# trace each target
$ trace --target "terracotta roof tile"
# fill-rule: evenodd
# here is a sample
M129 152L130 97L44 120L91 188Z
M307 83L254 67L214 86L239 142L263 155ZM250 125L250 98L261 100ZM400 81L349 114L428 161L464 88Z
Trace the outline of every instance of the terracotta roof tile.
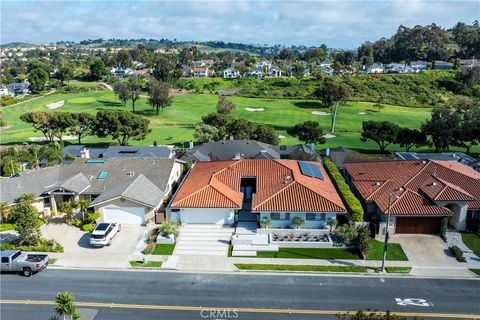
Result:
M198 162L192 167L191 171L180 188L172 202L171 207L178 208L190 207L195 208L241 208L243 199L243 193L239 192L242 177L256 177L256 192L252 197L252 211L286 211L309 212L336 212L343 213L347 211L323 167L320 162L309 162L319 167L324 176L323 180L303 175L300 170L298 162L294 160L272 160L244 159L236 161Z

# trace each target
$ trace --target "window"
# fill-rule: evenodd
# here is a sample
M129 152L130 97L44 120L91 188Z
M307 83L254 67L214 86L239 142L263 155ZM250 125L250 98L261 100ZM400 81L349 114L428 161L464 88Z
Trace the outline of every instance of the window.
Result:
M326 217L326 214L324 213L307 213L306 216L306 220L309 221L324 221Z
M290 213L271 213L271 219L274 220L290 220Z
M2 257L1 259L1 263L8 263L9 262L8 257Z

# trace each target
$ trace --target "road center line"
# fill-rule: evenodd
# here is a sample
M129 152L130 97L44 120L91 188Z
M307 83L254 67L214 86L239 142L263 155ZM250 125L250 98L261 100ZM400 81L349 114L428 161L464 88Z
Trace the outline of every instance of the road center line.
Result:
M252 308L213 307L189 306L146 305L144 304L127 304L107 303L85 302L76 302L77 307L117 308L122 309L135 309L158 310L183 311L221 310L234 310L239 313L261 313L284 314L300 314L323 315L335 315L339 313L353 312L355 311L335 310L282 309ZM476 319L480 319L480 315L476 314L458 314L436 313L425 313L403 312L394 312L396 315L410 317L439 318L453 318ZM0 300L0 304L29 305L55 305L55 301L33 300Z

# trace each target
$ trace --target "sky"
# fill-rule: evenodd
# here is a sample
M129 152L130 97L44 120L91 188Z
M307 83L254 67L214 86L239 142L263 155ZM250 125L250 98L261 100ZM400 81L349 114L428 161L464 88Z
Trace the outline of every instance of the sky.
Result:
M189 40L201 41L214 40L258 44L269 44L318 46L323 43L334 48L355 48L365 41L374 41L382 37L391 37L401 24L411 27L433 23L448 28L459 21L470 23L480 18L480 1L405 0L341 1L332 0L324 1L291 1L281 0L267 1L253 0L141 1L40 1L1 0L0 42L3 44L11 42L48 43L63 40L78 41L88 39L106 38L131 39L143 38Z

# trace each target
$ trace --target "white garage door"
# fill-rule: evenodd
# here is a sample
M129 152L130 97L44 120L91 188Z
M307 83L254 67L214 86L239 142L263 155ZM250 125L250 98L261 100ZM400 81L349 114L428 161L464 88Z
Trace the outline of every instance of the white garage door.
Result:
M181 222L187 224L216 224L220 225L227 224L231 224L234 222L233 211L232 209L183 209L180 213Z
M104 221L107 222L118 222L121 224L143 224L145 216L145 209L142 207L103 207Z

